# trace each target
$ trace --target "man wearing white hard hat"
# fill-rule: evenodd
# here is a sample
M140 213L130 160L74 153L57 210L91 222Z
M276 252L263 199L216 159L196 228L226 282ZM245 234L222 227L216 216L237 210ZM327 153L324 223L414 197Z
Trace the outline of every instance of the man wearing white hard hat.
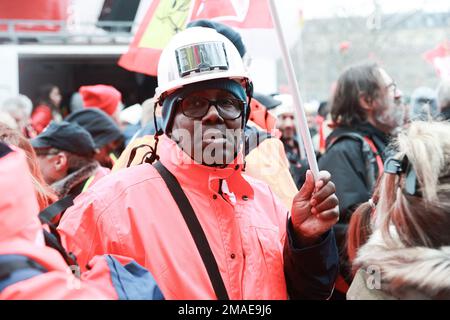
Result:
M75 201L75 205L65 215L59 230L68 249L76 253L81 266L93 255L108 252L132 257L151 271L166 299L281 299L294 298L327 299L331 293L337 272L338 259L334 237L331 228L338 219L337 200L334 187L327 172L321 172L320 179L315 182L310 172L305 184L296 196L290 213L265 184L246 175L242 152L242 130L248 117L252 86L238 51L229 40L212 29L197 27L185 30L174 36L161 55L158 68L158 86L155 99L162 107L162 125L154 152L149 155L149 163L121 170L105 178Z

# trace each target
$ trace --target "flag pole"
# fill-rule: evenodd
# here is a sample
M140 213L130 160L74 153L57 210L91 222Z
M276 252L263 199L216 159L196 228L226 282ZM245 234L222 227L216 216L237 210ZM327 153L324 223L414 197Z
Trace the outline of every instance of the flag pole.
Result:
M308 127L307 121L297 81L295 75L293 65L283 33L277 10L275 4L275 0L268 0L270 5L270 9L275 28L282 53L283 62L287 73L289 84L293 97L295 116L297 127L300 131L305 149L309 165L310 168L316 181L318 180L319 172L317 161L312 141Z

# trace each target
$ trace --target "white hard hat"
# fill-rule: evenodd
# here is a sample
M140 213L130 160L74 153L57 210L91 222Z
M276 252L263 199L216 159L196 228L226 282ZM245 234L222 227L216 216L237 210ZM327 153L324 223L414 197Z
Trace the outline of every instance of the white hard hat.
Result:
M239 52L230 40L215 30L210 28L196 27L191 27L175 35L163 51L160 57L158 68L158 86L155 93L155 99L160 102L164 96L186 85L207 80L226 78L236 80L242 84L246 90L251 83Z

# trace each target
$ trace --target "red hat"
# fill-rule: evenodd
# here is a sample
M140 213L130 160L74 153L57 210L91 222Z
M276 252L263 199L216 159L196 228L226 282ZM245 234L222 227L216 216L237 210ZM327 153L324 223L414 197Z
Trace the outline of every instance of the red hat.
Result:
M101 85L84 86L80 87L79 92L81 94L83 101L85 107L93 107L98 108L102 110L112 116L116 111L120 101L122 97L120 92L112 86L99 84Z

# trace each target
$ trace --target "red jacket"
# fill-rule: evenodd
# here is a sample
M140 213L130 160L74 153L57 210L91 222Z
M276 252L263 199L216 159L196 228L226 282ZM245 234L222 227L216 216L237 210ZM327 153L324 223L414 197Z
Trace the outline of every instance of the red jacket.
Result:
M165 297L169 299L216 299L215 294L202 260L185 222L176 204L159 174L152 166L145 164L122 170L104 177L75 200L75 205L67 210L59 225L62 240L68 250L76 254L81 265L97 254L112 253L131 257L144 266L153 274ZM286 232L286 220L288 211L265 184L241 174L243 164L238 161L224 169L214 168L196 164L170 139L163 135L157 149L164 166L176 176L192 205L204 230L216 260L230 299L287 299L287 292L283 268L283 248ZM221 196L218 191L220 179L225 181L233 194Z
M28 259L41 266L44 270L40 273L35 270L36 275L24 278L19 274L25 270L14 271L8 277L0 279L0 300L7 299L101 299L136 298L152 298L157 290L156 284L148 272L142 277L143 269L127 258L107 256L97 256L89 262L90 270L82 274L80 279L76 278L57 251L45 246L41 224L37 216L38 212L38 206L24 154L21 150L15 150L0 158L0 225L0 265L8 259ZM153 287L149 292L143 285ZM135 270L136 267L140 270L136 274ZM130 280L135 283L125 282Z
M242 174L243 163L240 159L225 168L213 168L194 163L176 144L166 136L161 136L158 148L161 163L176 177L190 202L204 231L215 258L230 299L284 299L288 298L286 278L290 287L296 287L293 297L320 299L329 297L337 270L337 255L332 232L323 243L314 247L297 250L286 227L288 211L266 184ZM151 165L143 164L118 171L103 178L76 199L74 206L68 209L62 219L59 228L62 239L68 249L77 254L81 266L95 255L107 252L131 257L144 266L154 275L166 299L216 299L208 274L188 228L163 179ZM287 246L286 237L290 240Z

